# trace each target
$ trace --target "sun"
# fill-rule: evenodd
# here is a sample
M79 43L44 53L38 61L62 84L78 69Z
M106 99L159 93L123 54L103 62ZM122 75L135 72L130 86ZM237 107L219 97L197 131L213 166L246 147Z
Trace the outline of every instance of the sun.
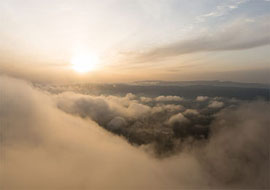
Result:
M79 73L86 73L92 71L97 67L99 60L97 55L93 53L81 53L73 56L71 60L71 66L73 70Z

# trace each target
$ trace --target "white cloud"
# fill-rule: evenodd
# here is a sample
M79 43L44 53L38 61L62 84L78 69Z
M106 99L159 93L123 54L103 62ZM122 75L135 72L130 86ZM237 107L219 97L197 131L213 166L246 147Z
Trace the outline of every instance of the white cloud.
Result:
M140 97L140 99L142 102L147 103L153 101L153 99L148 97Z
M133 58L134 62L142 62L158 61L163 59L167 57L183 55L184 54L203 52L215 51L240 50L249 49L257 47L269 45L270 43L270 35L268 31L270 31L269 16L262 17L257 17L256 19L244 18L237 18L227 23L225 23L216 27L208 28L205 32L201 33L195 37L188 39L176 41L155 47L149 50L142 53L137 53L133 54ZM249 21L254 20L251 22Z
M178 112L184 110L184 107L182 105L166 104L159 104L155 106L152 109L152 113L157 113L166 111L169 112L173 112L177 111Z
M227 3L217 6L213 11L203 15L198 16L197 19L198 22L202 22L206 21L207 18L212 17L219 17L223 16L227 14L233 10L238 8L240 5L245 3L249 1L250 0L237 0L232 2L225 4Z
M179 114L174 115L169 118L168 123L170 125L172 125L176 123L183 124L183 123L187 123L190 121L181 113L177 113Z
M199 112L197 110L193 109L186 109L183 114L186 115L199 115Z
M202 102L207 100L209 97L207 96L197 96L196 101Z
M164 102L169 101L181 101L184 99L182 97L176 96L159 96L154 99L157 101L161 101L159 102L166 101Z
M78 94L69 92L66 92L55 96L55 100L59 108L60 108L68 113L76 114L82 117L88 117L100 123L106 123L114 118L114 117L119 116L126 118L138 119L139 118L150 112L150 107L139 103L136 100L130 100L130 95L124 97L108 96L95 96ZM133 94L131 98L133 99Z
M220 101L213 101L207 106L210 108L220 108L224 106L224 103Z
M264 102L255 102L243 105L234 110L225 110L219 114L211 127L213 132L209 140L197 147L193 144L181 143L182 151L172 157L161 159L153 158L140 149L130 145L125 140L106 131L90 119L84 119L64 112L55 105L56 98L34 89L28 84L19 80L4 77L0 77L0 119L1 153L0 176L2 189L131 189L168 189L176 187L183 188L230 188L235 187L260 189L269 187L268 178L269 159L267 142L269 138L269 132L268 127L270 106ZM77 97L73 94L69 100L73 105L73 99L96 101L102 105L106 100L87 98L83 96ZM188 120L180 113L170 118L171 122L184 122ZM118 125L122 119L118 118L116 124ZM89 105L98 107L94 102ZM65 98L66 104L69 104L67 98ZM101 108L107 108L104 104Z

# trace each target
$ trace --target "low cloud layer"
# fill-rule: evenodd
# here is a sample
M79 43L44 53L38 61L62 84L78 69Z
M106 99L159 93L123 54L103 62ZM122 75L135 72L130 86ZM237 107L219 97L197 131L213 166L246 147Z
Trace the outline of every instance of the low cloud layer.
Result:
M213 101L207 106L210 108L220 108L224 106L224 103L220 101Z
M227 106L222 110L214 110L215 115L211 122L205 117L213 112L206 101L194 108L189 108L185 105L168 103L164 104L148 102L143 104L140 97L129 94L123 97L111 96L92 96L67 92L55 95L35 89L31 85L19 80L0 76L0 101L1 145L0 185L1 189L122 189L163 189L176 188L180 189L189 188L269 188L268 178L269 158L268 152L269 132L268 128L270 106L268 102L258 101ZM147 130L157 134L161 127L165 128L161 133L168 131L167 136L173 135L173 141L166 141L166 134L155 139L160 148L162 142L166 142L162 148L169 149L174 153L164 157L162 159L151 154L157 144L150 142L134 146L128 142L128 136L118 132L125 128L130 128L130 135L145 135ZM210 132L208 138L196 138L198 131L206 132L205 125ZM184 133L194 134L187 138L183 137ZM172 129L172 135L166 128ZM174 149L167 148L174 145Z
M202 102L207 100L209 98L206 96L198 96L196 99L197 101Z

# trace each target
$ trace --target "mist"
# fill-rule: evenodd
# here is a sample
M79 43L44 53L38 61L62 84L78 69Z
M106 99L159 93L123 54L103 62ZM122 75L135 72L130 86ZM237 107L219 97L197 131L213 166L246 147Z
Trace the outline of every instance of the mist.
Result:
M75 92L65 92L53 94L22 80L0 76L0 109L1 143L0 188L5 189L152 189L223 188L269 188L269 115L270 107L269 102L262 100L245 101L199 96L191 100L175 96L147 97L130 94L123 96L109 95L88 95ZM147 141L140 140L147 134Z

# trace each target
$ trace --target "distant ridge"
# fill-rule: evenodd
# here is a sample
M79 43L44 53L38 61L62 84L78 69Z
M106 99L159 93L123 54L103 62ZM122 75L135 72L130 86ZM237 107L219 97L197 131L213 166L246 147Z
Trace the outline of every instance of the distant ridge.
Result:
M200 85L207 86L211 86L230 87L251 88L269 88L270 86L270 84L254 83L245 83L239 82L225 81L213 80L209 81L205 80L199 81L171 81L153 80L146 80L142 81L135 81L130 84L145 86L168 86L195 86Z

